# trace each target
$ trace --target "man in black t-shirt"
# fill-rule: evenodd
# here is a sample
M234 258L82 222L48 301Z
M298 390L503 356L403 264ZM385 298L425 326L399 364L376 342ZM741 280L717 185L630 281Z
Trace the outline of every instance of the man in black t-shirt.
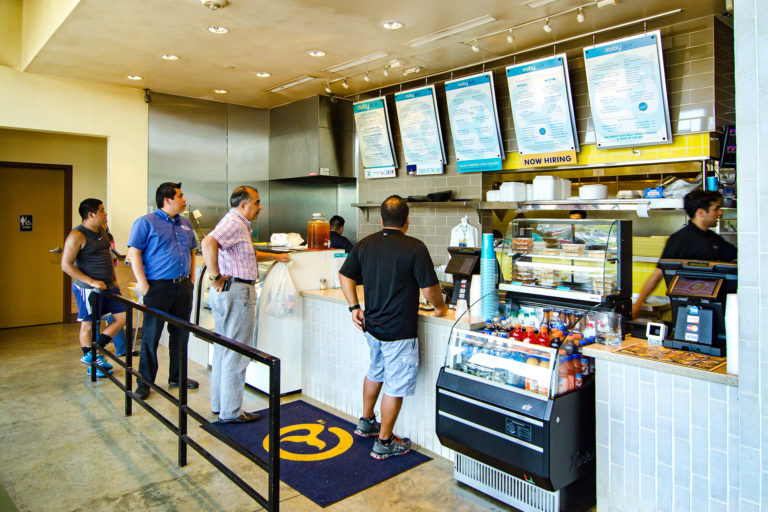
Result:
M714 191L695 190L684 196L684 208L690 219L688 225L671 235L668 239L660 259L698 260L728 262L736 260L737 256L737 248L709 229L717 225L722 214L722 194ZM645 283L632 310L633 318L637 318L644 302L660 282L663 276L661 269L657 267Z
M352 249L340 271L341 286L356 326L364 332L369 345L371 360L364 382L363 397L363 414L354 433L364 437L377 437L370 455L377 460L406 453L410 450L410 439L394 436L392 431L400 410L403 397L414 395L418 361L417 327L419 292L436 308L432 316L443 316L448 312L429 252L422 242L405 234L409 225L409 211L407 203L400 196L390 196L381 205L382 230L363 239ZM375 421L374 406L383 387L381 405L381 425ZM364 288L365 310L361 310L355 282L362 282Z

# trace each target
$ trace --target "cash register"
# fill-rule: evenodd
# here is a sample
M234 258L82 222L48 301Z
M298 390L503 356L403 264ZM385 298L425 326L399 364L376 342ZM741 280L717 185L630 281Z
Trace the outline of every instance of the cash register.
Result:
M672 307L672 318L673 334L662 342L665 347L687 350L722 357L726 355L726 339L724 318L726 295L737 291L737 264L729 263L689 260L659 260L659 267L663 273Z
M452 275L454 285L453 292L450 297L449 304L455 306L458 300L465 299L469 305L471 283L472 275L480 274L480 263L481 249L470 247L447 247L450 257L444 273Z

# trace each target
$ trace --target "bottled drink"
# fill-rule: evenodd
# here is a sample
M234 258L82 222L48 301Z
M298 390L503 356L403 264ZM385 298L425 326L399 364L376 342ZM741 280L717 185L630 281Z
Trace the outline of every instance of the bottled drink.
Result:
M526 327L525 335L523 339L523 342L531 344L536 344L537 339L536 335L532 326L527 326L529 327Z
M557 348L559 349L562 343L562 340L560 331L556 329L554 329L553 328L549 346L553 348Z
M562 344L561 348L563 348L567 355L571 355L575 353L577 349L576 345L574 344L574 340L572 335L568 335L565 340Z
M562 394L567 392L571 389L568 388L568 379L567 356L563 350L558 350L558 394Z
M548 330L546 326L542 325L539 329L537 344L545 347L550 346L550 338L548 334Z
M566 355L567 363L568 387L569 391L575 389L575 379L574 356L572 355Z
M310 249L326 249L330 247L330 225L322 213L314 213L311 220L307 222L307 247Z
M522 326L519 323L515 325L515 328L511 334L511 338L515 340L516 341L522 342L525 336L525 332L522 330Z

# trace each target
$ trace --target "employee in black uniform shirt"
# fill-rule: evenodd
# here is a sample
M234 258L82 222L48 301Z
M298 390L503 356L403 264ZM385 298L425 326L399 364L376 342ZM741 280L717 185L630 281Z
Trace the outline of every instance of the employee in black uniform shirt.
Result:
M709 229L716 226L723 213L722 208L722 194L714 191L695 190L684 196L684 208L690 219L688 225L671 235L668 239L660 259L674 259L730 262L735 260L737 256L737 248ZM657 267L645 283L632 309L633 319L638 317L643 303L660 282L663 276L661 269Z
M338 215L334 215L329 221L330 227L330 248L335 249L342 249L348 254L351 250L353 245L346 237L342 236L345 222L344 218Z

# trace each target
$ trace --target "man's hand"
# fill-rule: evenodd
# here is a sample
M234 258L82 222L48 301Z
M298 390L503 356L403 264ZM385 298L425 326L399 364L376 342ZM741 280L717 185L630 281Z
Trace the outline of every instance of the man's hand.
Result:
M226 275L220 275L218 280L214 281L213 282L212 280L211 285L216 291L221 292L224 286L226 280L230 278L232 276Z
M432 312L431 316L436 317L441 317L446 315L448 311L448 307L443 303L443 308L437 307L434 308L436 309Z
M138 287L143 297L144 296L148 293L149 289L149 284L146 280L144 283L138 283Z
M638 302L633 303L632 308L632 319L636 319L640 316L642 309L643 303L638 301Z
M106 290L106 286L104 282L103 281L95 280L91 280L89 283L92 288L100 290Z
M291 261L290 254L280 254L275 256L275 261L283 263L288 263Z
M364 327L364 313L362 309L359 308L352 311L352 319L356 327L363 332L365 332Z

